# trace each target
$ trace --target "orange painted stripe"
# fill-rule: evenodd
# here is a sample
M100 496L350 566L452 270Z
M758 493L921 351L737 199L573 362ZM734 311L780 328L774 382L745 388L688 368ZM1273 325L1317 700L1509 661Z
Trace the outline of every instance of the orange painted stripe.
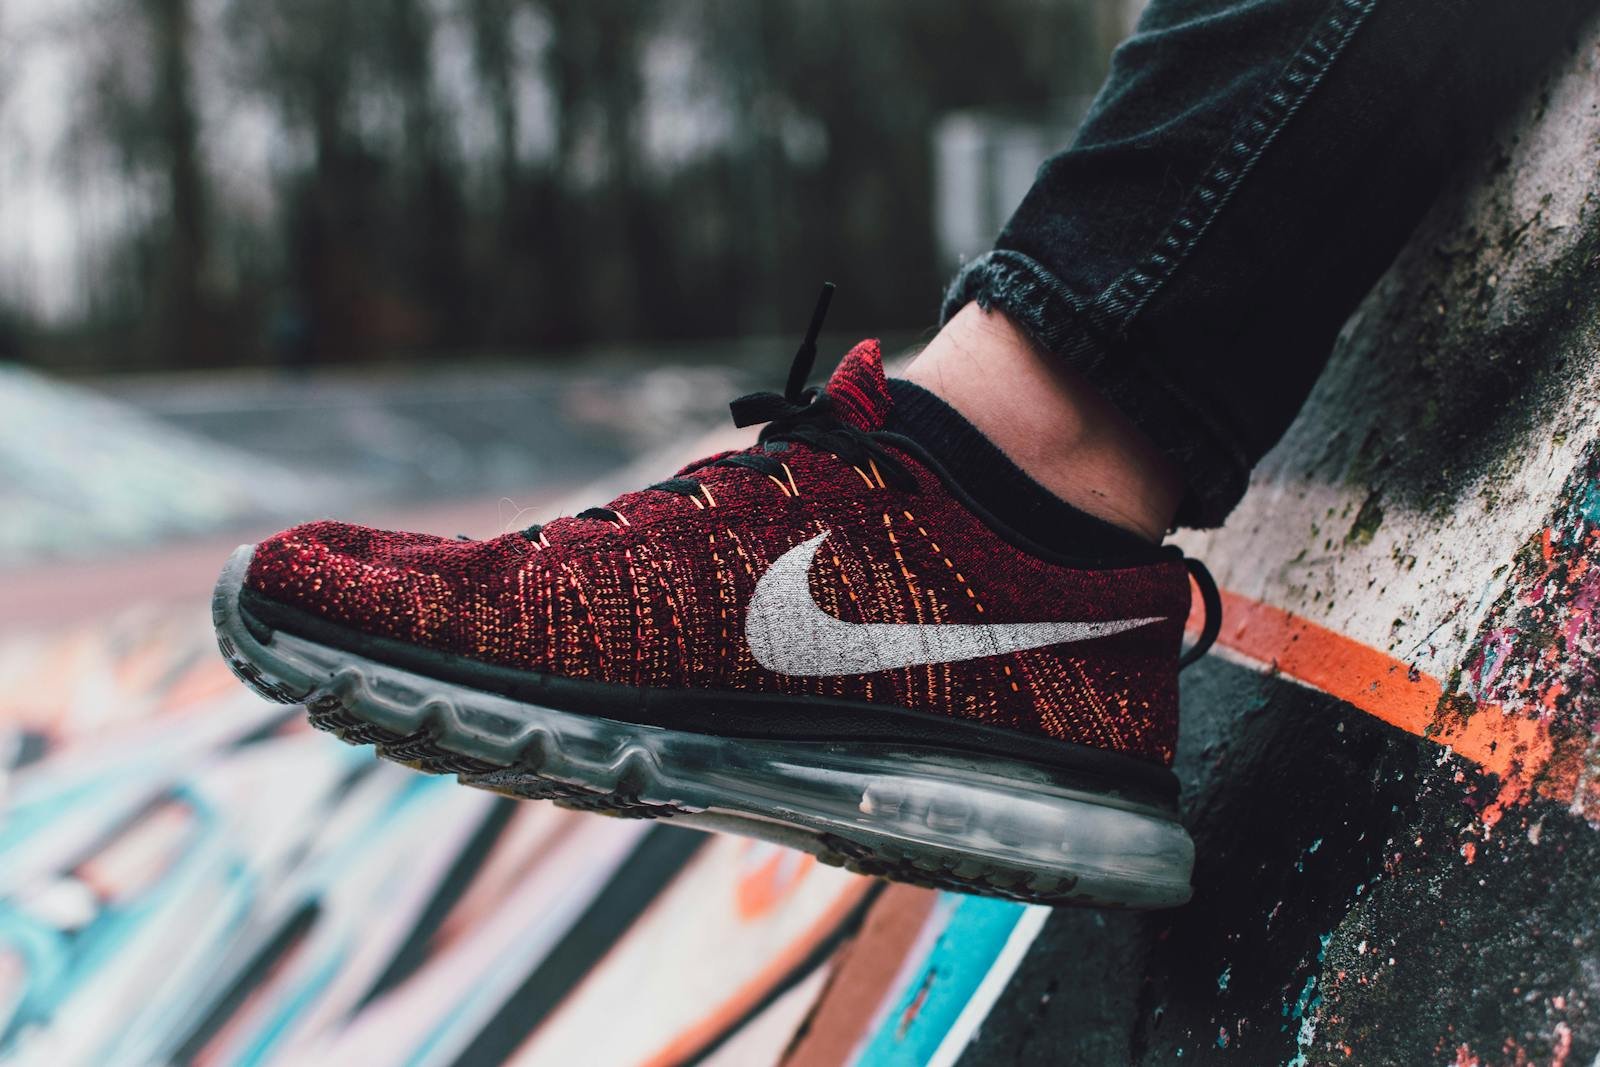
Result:
M787 945L764 964L758 972L711 1012L679 1033L641 1067L671 1067L686 1061L717 1038L721 1037L800 964L853 913L872 883L871 879L861 878L845 888L827 910L803 935Z
M797 888L807 872L818 863L815 856L794 853L786 850L781 852L776 851L756 869L741 877L735 888L735 911L740 918L748 922L756 921L776 910Z
M848 1061L851 1053L865 1038L880 1006L893 989L895 979L915 946L939 896L935 891L903 884L890 884L871 907L857 936L836 956L835 969L794 1044L781 1061L781 1067L835 1067Z
M1543 722L1504 712L1498 705L1479 704L1470 716L1453 715L1445 706L1442 683L1383 652L1285 610L1229 591L1223 591L1223 627L1217 643L1282 674L1333 696L1393 726L1444 745L1503 778L1528 779L1556 762L1556 746ZM1576 778L1553 785L1553 792L1570 795ZM1189 621L1191 631L1200 629L1198 601Z
M238 681L220 657L207 655L192 664L168 690L162 699L162 711L187 710L239 692Z

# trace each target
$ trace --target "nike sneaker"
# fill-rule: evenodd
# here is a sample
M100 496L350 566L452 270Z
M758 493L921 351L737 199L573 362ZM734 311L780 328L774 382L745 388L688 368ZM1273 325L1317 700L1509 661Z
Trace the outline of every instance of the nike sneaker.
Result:
M782 394L758 393L732 403L739 425L766 424L754 448L713 456L607 505L481 542L315 521L238 550L222 574L212 604L220 647L235 673L267 698L305 705L313 724L423 771L456 773L463 783L598 811L760 836L872 875L1034 903L1171 907L1188 899L1194 847L1180 819L1172 760L1177 733L1180 654L1195 574L1209 612L1192 660L1215 635L1218 611L1209 578L1175 549L1150 545L1051 498L931 393L886 378L876 342L856 345L823 388L805 388L828 295L826 288Z

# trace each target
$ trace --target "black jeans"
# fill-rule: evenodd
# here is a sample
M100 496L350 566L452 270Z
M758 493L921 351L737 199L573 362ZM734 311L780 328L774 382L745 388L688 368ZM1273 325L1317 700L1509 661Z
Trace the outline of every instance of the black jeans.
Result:
M1555 54L1575 45L1582 19L1598 0L1152 0L1134 34L1115 53L1111 72L1071 147L1047 161L992 252L966 266L946 293L945 318L969 302L1008 313L1041 344L1081 370L1176 460L1188 487L1179 525L1218 526L1244 493L1250 470L1289 427L1326 361L1341 325L1398 251L1463 156L1479 143Z

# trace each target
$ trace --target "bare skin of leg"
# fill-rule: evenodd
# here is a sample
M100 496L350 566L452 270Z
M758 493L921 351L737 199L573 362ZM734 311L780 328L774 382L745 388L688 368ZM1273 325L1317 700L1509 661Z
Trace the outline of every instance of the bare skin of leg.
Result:
M950 404L1042 486L1071 505L1157 543L1171 526L1183 490L1176 468L1132 422L1059 359L1039 349L1008 317L970 303L954 316L902 375Z

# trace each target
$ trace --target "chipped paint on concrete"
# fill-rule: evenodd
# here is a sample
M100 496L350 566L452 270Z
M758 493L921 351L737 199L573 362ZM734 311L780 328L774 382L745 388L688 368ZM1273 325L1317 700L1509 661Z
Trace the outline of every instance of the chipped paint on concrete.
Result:
M1542 766L1524 768L1510 780L1569 804L1570 811L1600 828L1600 785L1596 773L1597 732L1600 728L1600 567L1600 523L1591 511L1591 503L1600 492L1600 447L1596 447L1563 488L1556 509L1516 553L1501 590L1468 647L1462 668L1452 677L1442 716L1469 719L1490 709L1539 723L1549 732L1550 753ZM1490 823L1498 814L1498 805L1487 812Z
M1591 27L1563 70L1532 96L1518 122L1441 203L1349 326L1310 402L1225 529L1182 541L1209 564L1227 593L1222 651L1186 674L1179 771L1198 852L1195 901L1171 915L1101 921L1061 914L1048 925L967 1063L1131 1063L1591 1063L1600 1049L1600 667L1600 215L1600 27ZM1038 997L1066 982L1079 992L1074 1006L1041 1011Z
M1292 656L1300 639L1285 617L1385 655L1407 675L1373 678L1369 710L1413 732L1427 704L1424 732L1509 778L1537 779L1556 796L1590 777L1567 726L1528 710L1526 701L1473 692L1477 676L1522 670L1507 658L1535 654L1526 640L1510 641L1507 620L1488 637L1531 538L1600 511L1600 491L1589 471L1600 426L1600 363L1592 272L1599 254L1594 188L1572 176L1594 172L1600 133L1600 62L1591 46L1540 94L1534 122L1521 127L1492 162L1492 175L1443 205L1346 331L1340 351L1284 444L1264 463L1242 507L1223 530L1185 540L1235 596L1234 626L1253 630L1245 655L1272 664L1274 648ZM1341 651L1324 644L1302 668L1314 685L1341 672ZM1559 613L1562 596L1581 614L1595 594L1575 585L1548 592L1541 611ZM1589 546L1568 537L1549 548L1582 575ZM1280 613L1277 637L1262 638L1262 610ZM1445 316L1416 313L1426 307L1445 307Z

